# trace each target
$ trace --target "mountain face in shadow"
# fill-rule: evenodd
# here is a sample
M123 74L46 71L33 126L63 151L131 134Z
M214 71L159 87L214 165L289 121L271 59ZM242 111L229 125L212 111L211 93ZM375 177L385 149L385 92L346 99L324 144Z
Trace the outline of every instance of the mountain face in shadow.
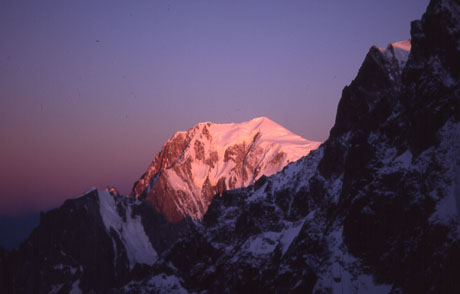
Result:
M126 293L183 293L187 292L230 293L459 293L460 252L459 225L460 197L460 2L448 0L433 0L421 20L413 22L411 28L412 42L398 42L383 49L372 46L355 80L345 88L338 107L336 121L328 140L318 149L269 178L262 178L251 187L224 193L222 197L215 197L201 223L187 236L174 244L144 279L133 281L121 290Z
M66 201L62 207L42 215L39 226L19 249L7 254L0 252L0 292L8 293L460 293L460 247L460 2L455 0L432 0L422 19L411 24L411 40L392 44L385 48L371 47L355 80L344 89L338 106L336 120L329 137L320 147L271 176L260 176L247 188L217 190L201 220L186 218L172 224L147 201L148 193L141 192L130 198L113 195L106 191L90 191L81 198ZM148 188L150 179L141 185Z
M194 221L201 220L215 194L221 194L226 190L251 185L261 177L265 177L280 171L289 163L297 160L319 146L320 142L312 142L294 134L267 118L261 117L247 122L236 124L226 124L200 123L186 132L179 132L166 142L145 173L135 184L130 197L121 196L115 188L109 186L105 191L91 190L76 199L67 200L62 206L41 215L40 224L19 248L7 254L3 252L3 289L15 293L65 293L82 290L105 294L111 288L121 287L145 271L157 261L160 255L176 241L195 226Z

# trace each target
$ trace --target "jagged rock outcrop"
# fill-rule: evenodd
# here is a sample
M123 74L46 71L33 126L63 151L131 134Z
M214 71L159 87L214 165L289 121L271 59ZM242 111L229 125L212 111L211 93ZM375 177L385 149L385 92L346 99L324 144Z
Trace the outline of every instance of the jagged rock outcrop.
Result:
M272 174L280 170L289 162L297 159L319 145L295 135L265 117L240 124L221 124L201 123L186 132L179 132L165 144L142 179L135 184L134 191L142 193L143 197L123 197L116 188L107 186L106 191L90 190L79 198L68 200L60 207L41 215L40 224L20 247L8 254L0 252L0 293L68 293L72 291L88 293L106 293L123 285L146 272L157 261L158 257L186 232L193 228L193 222L188 217L199 218L206 210L214 194L223 192L227 189L248 185L265 174ZM151 183L142 190L142 185L147 182Z
M169 285L168 292L174 293L173 285L178 293L190 292L225 293L460 293L460 217L460 16L460 2L453 0L432 0L422 20L413 22L410 55L394 51L408 49L408 42L392 44L387 49L371 48L355 80L344 89L330 137L321 147L277 174L260 180L249 188L224 192L223 196L214 198L200 225L187 237L182 239L165 252L147 276L122 288L126 293L161 293Z
M186 132L178 132L164 144L161 151L156 156L143 176L134 185L131 196L147 201L171 222L176 222L188 216L194 219L201 219L215 194L221 194L226 190L248 186L263 175L268 176L280 171L290 162L296 161L318 147L320 143L306 140L294 134L267 118L261 117L247 122L236 124L216 124L208 122L198 124Z
M40 224L20 247L10 252L6 258L0 257L0 293L107 293L111 289L124 284L153 264L161 253L173 243L190 225L185 221L175 224L171 224L147 204L117 195L113 195L106 191L90 190L79 198L67 200L61 207L42 214L40 218Z
M142 197L126 198L94 190L81 198L67 201L62 207L44 214L40 225L18 250L4 254L0 261L0 289L2 293L67 293L71 290L87 293L407 293L460 293L460 141L460 2L456 0L432 0L422 20L412 23L410 55L408 42L391 44L387 49L371 48L355 80L345 88L338 107L336 121L327 141L307 156L289 164L281 172L269 177L262 176L247 188L216 190L215 183L207 184L216 194L201 221L170 224ZM156 163L164 167L172 167L188 143L179 140L177 146L166 147ZM146 190L156 172L152 172L150 180L142 183L139 196L149 197ZM227 159L241 158L239 147L228 150ZM199 161L206 161L207 157L198 155Z

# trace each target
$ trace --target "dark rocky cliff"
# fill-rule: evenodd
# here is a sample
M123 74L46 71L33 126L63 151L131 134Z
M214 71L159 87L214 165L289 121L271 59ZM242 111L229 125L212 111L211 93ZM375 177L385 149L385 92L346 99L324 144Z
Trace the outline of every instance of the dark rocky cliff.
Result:
M270 177L262 177L251 187L228 191L214 197L202 221L178 229L177 234L166 238L171 230L164 221L143 210L149 208L140 202L122 198L88 194L83 198L69 201L59 209L45 214L39 227L18 250L2 257L0 290L4 293L66 293L75 288L87 293L210 293L460 293L460 138L460 0L432 0L422 20L411 23L411 52L407 60L401 61L396 44L385 49L371 48L355 80L344 89L330 137L321 147ZM125 239L131 225L147 235L152 248L145 248L151 259L134 254L129 248L141 248ZM173 241L161 243L162 237ZM101 198L108 203L101 207Z
M163 261L156 264L149 276L122 289L131 293L141 291L159 293L164 289L159 281L174 280L176 288L190 291L216 293L460 293L460 241L459 236L460 176L460 2L452 0L432 0L422 20L411 23L412 47L407 63L399 61L392 45L385 49L371 48L355 80L345 88L338 107L336 121L329 138L320 148L272 177L262 179L250 188L227 192L221 197L215 197L201 225L187 238L182 239L163 255Z

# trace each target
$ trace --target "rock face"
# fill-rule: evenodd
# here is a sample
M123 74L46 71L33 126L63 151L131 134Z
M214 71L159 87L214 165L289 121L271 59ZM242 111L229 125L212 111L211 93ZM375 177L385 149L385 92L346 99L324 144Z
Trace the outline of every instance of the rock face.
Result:
M141 280L133 281L121 289L128 293L184 293L188 292L225 293L460 293L460 217L460 2L453 0L432 0L423 19L412 23L411 49L408 42L391 44L387 49L371 48L355 80L344 89L338 108L336 121L328 140L318 149L269 178L262 178L251 187L222 193L222 197L215 197L202 221L191 233L174 244L153 267L152 272Z
M176 224L169 223L148 201L153 176L146 182L140 182L138 198L127 198L93 190L80 198L66 201L63 206L43 215L39 226L19 249L7 254L0 252L0 293L334 293L460 293L460 100L460 2L453 0L432 0L423 19L412 23L411 49L408 42L391 44L387 49L371 48L355 80L343 90L335 123L328 140L317 149L270 177L262 176L247 188L214 190L223 194L213 198L201 221L187 222L188 218ZM165 147L156 162L163 167L175 167L192 145L179 140L177 146ZM226 153L232 169L243 152L237 146ZM262 138L251 134L243 149ZM211 152L199 157L201 161L212 160ZM249 174L238 181L252 181ZM195 131L202 134L204 128L199 126ZM232 180L228 177L224 182L227 186ZM218 189L210 179L212 189Z
M144 174L134 185L131 195L148 202L160 213L164 215L169 221L174 223L188 216L194 219L201 219L215 194L221 195L223 191L247 186L252 184L263 175L269 176L280 171L290 162L296 161L318 147L320 143L306 140L294 134L267 118L261 117L244 123L234 124L216 124L208 122L198 124L186 132L178 132L169 140L165 143Z
M173 243L187 232L194 229L194 225L187 216L197 219L204 214L214 194L233 188L251 184L263 175L269 175L281 170L289 161L294 161L319 145L295 135L266 118L258 118L246 123L221 125L208 123L199 124L187 132L178 133L164 145L162 151L155 159L144 177L135 184L134 190L141 194L136 197L124 197L113 187L107 187L105 191L91 190L78 198L67 200L62 206L41 215L40 224L19 248L9 253L0 250L0 293L90 293L106 293L111 289L119 288L134 279L140 279L158 259ZM142 183L151 183L143 188Z
M0 293L107 293L109 289L119 287L128 282L147 267L153 265L161 253L187 229L187 221L172 225L145 203L133 201L123 196L112 195L107 191L90 190L79 198L67 200L62 206L41 215L40 224L20 247L7 254L0 254Z

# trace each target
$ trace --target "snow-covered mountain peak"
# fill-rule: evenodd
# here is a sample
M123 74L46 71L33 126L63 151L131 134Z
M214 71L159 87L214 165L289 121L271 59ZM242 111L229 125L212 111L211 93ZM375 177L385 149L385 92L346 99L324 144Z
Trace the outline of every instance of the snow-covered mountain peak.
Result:
M134 185L132 195L138 198L143 198L152 203L154 207L171 221L175 222L186 216L199 220L205 212L212 198L216 193L221 194L224 190L238 188L250 185L263 175L268 176L280 171L289 163L297 160L318 147L321 143L307 140L293 133L266 117L259 117L246 122L221 124L208 122L199 123L185 132L178 132L166 142L145 173Z
M397 61L399 66L401 70L403 69L408 59L411 49L411 40L406 40L388 44L387 48L379 48L380 52L382 52L385 57L390 61L394 59Z
M239 124L201 123L185 132L178 132L165 144L147 171L136 184L133 193L141 199L132 199L117 195L110 187L104 192L91 189L79 198L66 200L61 207L41 214L40 224L17 250L6 252L0 249L0 293L277 293L460 293L460 205L460 2L456 0L432 0L421 21L412 22L411 31L413 49L403 71L394 55L395 49L408 47L397 43L390 46L388 58L375 46L370 49L355 79L343 91L330 137L316 150L289 165L276 175L261 178L249 187L226 191L219 197L212 197L214 193L257 177L272 168L273 158L285 163L294 135L267 119L261 118ZM186 215L199 219L203 210L207 210L201 222L184 220L172 224L163 219L176 220Z
M225 147L232 145L238 142L252 141L257 134L257 140L260 142L268 142L271 144L277 144L289 143L301 147L302 149L316 143L305 139L291 132L275 122L266 117L258 117L246 122L238 123L225 123L223 124L207 122L198 124L192 128L187 132L177 132L189 136L191 140L210 141L214 146ZM301 153L305 153L303 150Z
M392 43L391 45L395 48L397 48L405 51L410 52L411 48L411 41L409 40L405 40L407 41L403 41Z

